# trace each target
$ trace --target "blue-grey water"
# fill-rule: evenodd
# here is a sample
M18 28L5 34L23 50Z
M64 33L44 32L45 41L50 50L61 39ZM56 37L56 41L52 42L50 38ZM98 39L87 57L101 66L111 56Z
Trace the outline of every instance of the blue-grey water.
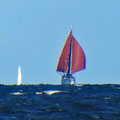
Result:
M13 85L0 85L0 120L120 120L120 85L114 85L110 84L102 85L90 85L72 86L50 85L44 85L40 84L42 85L23 85L19 86Z

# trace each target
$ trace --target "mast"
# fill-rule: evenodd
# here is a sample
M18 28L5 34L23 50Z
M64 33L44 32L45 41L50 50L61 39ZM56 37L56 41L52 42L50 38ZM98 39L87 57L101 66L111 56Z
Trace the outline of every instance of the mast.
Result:
M69 66L67 74L71 74L71 70L72 64L71 66L72 62L72 31L71 29L70 38L70 47L69 60Z

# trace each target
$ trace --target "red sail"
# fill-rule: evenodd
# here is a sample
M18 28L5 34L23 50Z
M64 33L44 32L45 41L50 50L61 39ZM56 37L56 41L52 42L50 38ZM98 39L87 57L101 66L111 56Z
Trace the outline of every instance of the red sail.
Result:
M79 44L76 40L72 34L72 63L71 74L72 74L83 69L85 69L85 55L83 50Z
M72 74L83 69L85 69L85 56L84 52L81 47L72 34L72 31L71 31L67 39L62 52L61 56L60 56L57 68L57 71L65 72L67 73L70 66L71 71L70 69L70 72ZM71 52L72 57L71 55L72 58L68 58L70 57L70 53L71 51L72 53ZM71 46L72 47L72 51L71 50ZM72 44L71 42L72 40Z
M60 56L57 68L57 71L66 72L68 72L69 66L69 56L70 52L71 40L71 31L67 39L62 52L61 56Z

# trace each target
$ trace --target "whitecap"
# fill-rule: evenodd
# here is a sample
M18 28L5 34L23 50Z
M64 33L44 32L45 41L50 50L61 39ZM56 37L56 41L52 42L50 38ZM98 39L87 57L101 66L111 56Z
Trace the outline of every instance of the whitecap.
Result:
M43 94L44 93L50 95L58 93L62 93L64 91L54 90L47 90L49 91L37 92L35 93L38 95Z
M18 92L14 92L10 94L14 95L24 95L24 93Z

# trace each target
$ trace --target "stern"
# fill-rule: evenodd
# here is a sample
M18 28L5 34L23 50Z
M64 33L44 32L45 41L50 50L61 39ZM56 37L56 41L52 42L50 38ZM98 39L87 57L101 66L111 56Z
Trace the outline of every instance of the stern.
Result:
M61 84L64 85L75 85L75 78L70 74L66 74L68 75L63 75L61 80Z

